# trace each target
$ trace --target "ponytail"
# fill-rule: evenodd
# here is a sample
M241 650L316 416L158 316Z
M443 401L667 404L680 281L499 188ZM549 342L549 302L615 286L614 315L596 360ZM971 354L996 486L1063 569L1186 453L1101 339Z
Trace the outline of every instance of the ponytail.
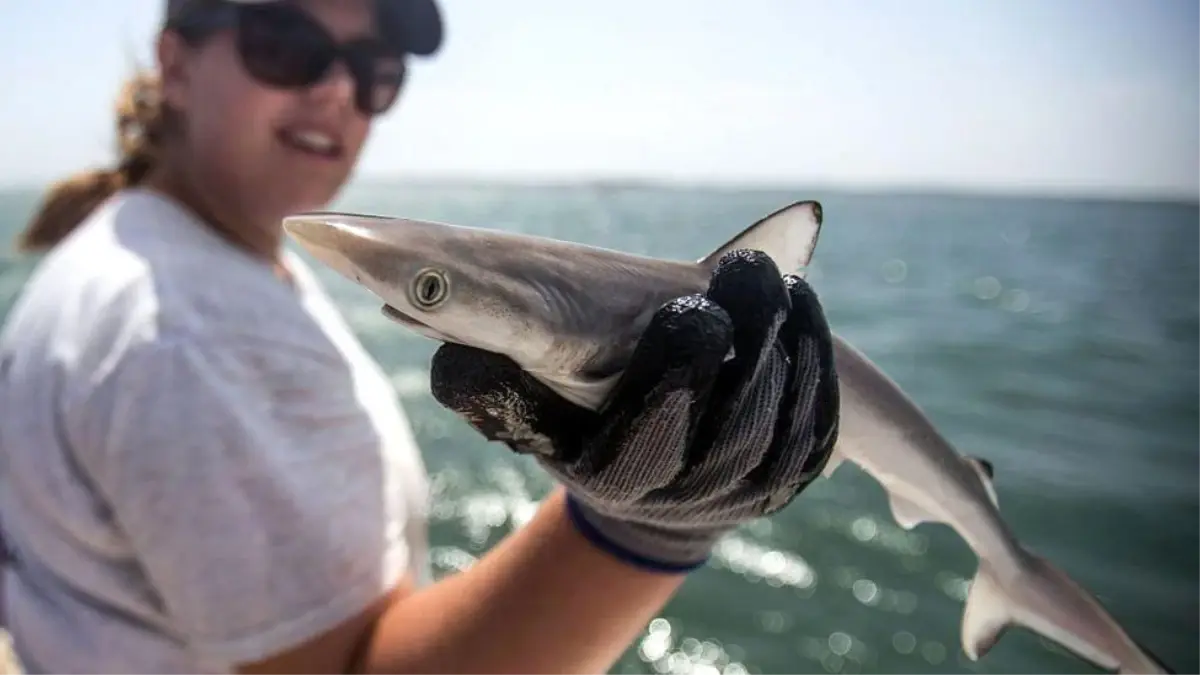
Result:
M166 114L161 102L158 76L144 73L136 75L122 87L115 104L117 141L119 158L116 168L89 170L52 185L30 223L17 239L17 250L29 252L51 248L71 233L99 205L121 189L139 184L157 163L163 140Z

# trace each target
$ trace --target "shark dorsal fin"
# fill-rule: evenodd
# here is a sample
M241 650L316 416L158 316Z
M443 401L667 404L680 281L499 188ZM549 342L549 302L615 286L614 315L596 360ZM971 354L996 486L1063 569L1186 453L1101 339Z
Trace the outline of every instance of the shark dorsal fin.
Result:
M994 506L998 506L998 496L993 485L994 471L994 467L990 461L982 458L971 456L963 457L963 461L975 471L988 494Z
M749 249L762 251L772 258L783 274L795 274L803 276L815 249L823 219L823 212L820 202L809 200L796 202L767 215L700 260L698 264L710 271L714 269L722 256L730 251L738 249Z

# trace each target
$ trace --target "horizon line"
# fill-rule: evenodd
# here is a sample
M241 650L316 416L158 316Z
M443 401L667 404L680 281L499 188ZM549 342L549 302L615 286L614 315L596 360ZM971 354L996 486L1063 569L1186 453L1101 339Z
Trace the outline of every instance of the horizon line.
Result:
M670 190L707 189L722 191L785 191L799 189L853 195L1002 198L1022 198L1091 201L1163 203L1200 207L1200 186L1190 192L1168 189L1144 189L1078 185L1039 184L1034 183L1013 185L940 182L872 181L853 181L716 177L641 176L634 174L588 174L572 173L504 175L461 172L405 172L383 173L372 172L351 176L341 191L361 186L402 183L414 186L439 187L577 188L614 189L666 189ZM60 179L48 179L40 182L0 183L0 191L43 191Z
M578 187L609 189L696 189L755 191L785 191L798 189L854 195L897 195L943 197L997 197L1163 203L1171 203L1200 207L1200 186L1190 192L1167 189L1126 189L1097 186L1040 184L994 185L944 182L855 181L713 177L640 176L633 174L560 174L550 175L526 174L506 176L481 173L399 172L363 174L352 179L345 187L350 188L357 185L404 182L414 186L505 187L546 187L555 188Z

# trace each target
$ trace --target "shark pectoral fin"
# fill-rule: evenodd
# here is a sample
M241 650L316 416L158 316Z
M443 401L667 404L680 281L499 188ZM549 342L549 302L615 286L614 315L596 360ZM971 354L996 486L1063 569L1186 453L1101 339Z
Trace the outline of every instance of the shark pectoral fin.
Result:
M714 270L721 257L730 251L740 249L758 250L767 254L775 263L782 274L805 274L800 269L808 266L818 241L823 215L821 204L815 201L800 201L781 208L756 222L697 262L700 266L710 271Z
M890 508L895 522L903 528L909 530L924 522L929 522L935 520L926 510L907 499L896 494L888 493Z
M972 582L966 601L961 628L961 639L964 652L971 660L976 661L992 648L1012 623L1012 614L1006 597L982 561Z
M963 460L975 471L988 494L990 499L994 506L999 507L997 494L993 484L994 468L992 464L987 460L976 457L964 457Z
M619 371L602 377L592 378L567 378L558 373L539 371L528 371L532 376L540 381L560 396L574 404L593 411L601 409L623 373Z

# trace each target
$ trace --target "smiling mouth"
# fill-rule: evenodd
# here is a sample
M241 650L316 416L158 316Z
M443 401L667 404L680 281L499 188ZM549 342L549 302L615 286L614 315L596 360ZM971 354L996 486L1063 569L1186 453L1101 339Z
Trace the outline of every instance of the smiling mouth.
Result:
M283 129L276 133L277 138L282 144L291 149L308 155L327 160L336 160L341 158L343 150L340 142L331 135L312 130L299 130Z

